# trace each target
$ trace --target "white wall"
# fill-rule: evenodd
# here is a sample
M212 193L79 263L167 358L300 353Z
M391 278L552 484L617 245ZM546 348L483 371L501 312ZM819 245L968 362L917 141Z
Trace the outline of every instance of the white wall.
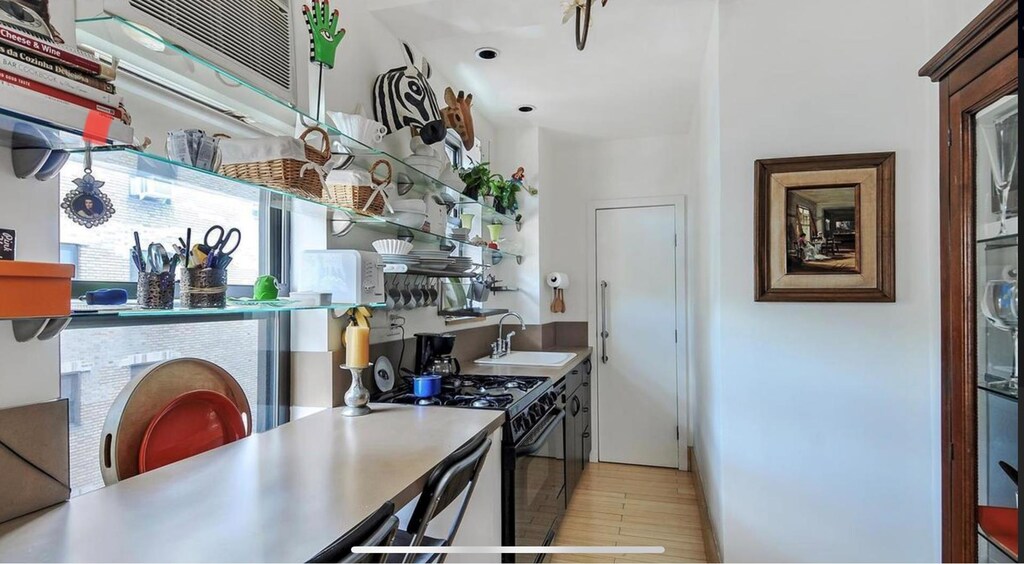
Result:
M696 172L699 189L691 209L695 210L694 253L691 264L694 281L691 294L694 325L691 335L691 367L690 374L693 390L691 401L691 433L696 465L702 480L710 518L714 531L722 531L721 496L722 481L720 460L722 435L719 420L721 395L715 391L721 381L711 376L716 373L720 335L720 269L721 245L719 236L721 226L721 162L719 68L719 9L716 3L699 84L699 99L695 108Z
M968 15L964 2L949 0L787 0L783 1L723 0L720 6L720 195L712 276L716 276L709 335L711 379L700 387L704 403L698 435L714 485L711 497L727 561L933 561L939 559L939 312L937 194L936 88L916 72L939 46L924 14L951 6ZM827 304L759 303L753 302L753 161L760 158L896 150L897 154L896 207L897 302L892 304ZM715 100L704 100L712 113Z
M600 140L571 136L548 130L541 130L541 159L546 181L546 188L541 194L541 239L543 243L541 262L541 275L554 271L566 272L570 277L571 287L565 292L566 314L551 314L547 306L551 299L550 290L544 291L541 315L542 321L587 321L587 303L593 294L586 253L588 241L592 236L587 230L587 205L594 201L662 196L695 195L697 188L693 139L685 132L673 135L628 139ZM642 242L636 242L638 250L642 250Z
M59 252L57 222L44 220L46 213L54 218L60 211L58 197L57 181L20 180L15 177L11 165L11 151L4 147L0 152L0 179L7 193L6 204L0 207L0 227L13 229L17 232L16 247L18 261L56 262ZM0 320L0 409L55 399L59 396L59 341L55 339L43 342L36 340L20 344L14 340L10 322Z
M352 2L342 8L342 24L348 31L339 49L335 68L325 73L326 102L328 110L351 112L361 103L366 114L372 116L372 84L380 73L405 64L400 42L362 3ZM527 167L530 182L539 171L530 165L537 162L536 141L530 142L530 132L504 131L497 128L478 110L473 111L477 139L481 139L484 156L492 161L492 169L508 177L521 164ZM435 332L496 324L496 317L448 328L432 307L400 312L406 319L406 336L410 337L417 332ZM524 302L517 294L493 294L485 307L501 307L517 310L536 322L536 306L531 304L529 291ZM536 255L520 266L511 258L491 270L497 277L518 285L524 272L533 272L536 279ZM329 248L356 248L372 250L370 243L383 236L370 232L362 232L357 228L351 236L323 242ZM410 153L408 144L409 134L407 129L387 138L382 148L401 158ZM372 341L377 342L398 339L397 333L389 335L387 315L377 314L374 319ZM450 85L457 91L461 88L434 69L430 82L443 108L443 90ZM523 239L528 254L537 255L536 229L519 234L510 226L505 228L508 236ZM537 209L529 209L528 196L522 195L523 213L530 220L536 220Z

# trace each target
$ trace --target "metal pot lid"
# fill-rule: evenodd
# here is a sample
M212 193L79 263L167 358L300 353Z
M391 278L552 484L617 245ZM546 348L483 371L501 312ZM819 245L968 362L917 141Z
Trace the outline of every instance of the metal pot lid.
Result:
M377 388L382 392L389 392L394 388L395 382L395 371L389 358L385 356L380 356L375 362L373 368L374 377Z

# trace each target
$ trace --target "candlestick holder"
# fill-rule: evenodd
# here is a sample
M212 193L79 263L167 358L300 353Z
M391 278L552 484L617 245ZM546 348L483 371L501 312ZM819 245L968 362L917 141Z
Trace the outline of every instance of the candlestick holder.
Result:
M370 413L372 408L368 407L369 399L369 391L363 386L362 379L362 372L369 366L357 367L342 365L341 368L349 370L352 374L352 379L351 384L344 397L345 405L341 410L342 416L355 417L365 415Z

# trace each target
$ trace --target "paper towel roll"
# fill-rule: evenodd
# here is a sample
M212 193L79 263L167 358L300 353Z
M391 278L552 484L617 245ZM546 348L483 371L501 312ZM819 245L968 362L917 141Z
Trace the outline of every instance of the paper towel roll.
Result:
M567 274L559 272L548 273L547 280L548 287L564 289L569 287L569 278Z

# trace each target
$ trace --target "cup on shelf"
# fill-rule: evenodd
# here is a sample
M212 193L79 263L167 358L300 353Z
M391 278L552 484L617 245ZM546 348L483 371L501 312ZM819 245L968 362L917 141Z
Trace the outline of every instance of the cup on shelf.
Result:
M461 216L462 227L467 229L471 229L473 224L473 220L475 219L475 214L463 213Z
M181 284L181 302L183 307L191 309L222 308L226 307L227 273L226 269L205 268L197 267L195 268L182 269Z
M501 237L503 231L504 225L500 224L492 224L487 226L490 236L492 241L499 241Z
M148 272L140 272L138 276L137 289L137 304L144 309L173 309L175 276L174 271L160 273Z

